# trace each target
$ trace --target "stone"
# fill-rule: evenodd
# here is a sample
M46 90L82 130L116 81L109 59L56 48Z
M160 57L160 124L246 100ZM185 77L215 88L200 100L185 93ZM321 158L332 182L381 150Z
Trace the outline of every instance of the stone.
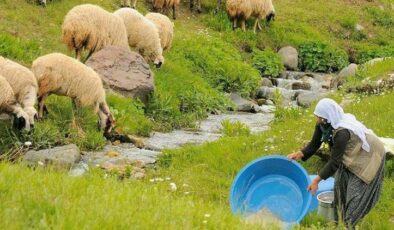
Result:
M281 48L278 53L281 58L284 65L288 70L297 70L298 68L298 52L295 48L290 46L286 46L286 47Z
M71 176L77 177L82 176L87 172L89 171L89 167L86 163L82 162L80 162L78 163L73 165L68 174Z
M145 103L148 101L149 96L154 90L154 75L149 66L141 55L137 53L129 51L123 48L117 47L107 47L95 53L86 61L86 65L95 70L100 76L106 89L111 90L123 96L131 98L138 98Z
M379 62L381 62L387 59L394 59L393 57L387 57L383 58L375 58L366 62L364 65L373 65Z
M304 82L300 81L302 82L296 81L298 82L294 82L292 85L292 90L310 90L311 88L311 84L307 82Z
M230 96L230 98L232 101L236 106L236 111L245 112L254 112L254 107L255 103L251 101L245 99L241 97L241 95L237 93L231 93Z
M273 88L265 87L261 87L257 92L256 98L261 99L259 98L268 99L272 100L275 99L275 95L277 92L275 91L279 91L280 94L282 99L283 105L286 106L292 101L296 92L292 90L288 90L283 88L276 88L278 87Z
M356 72L358 68L358 65L353 63L348 66L344 68L339 72L338 76L341 78L345 78L351 76L355 76Z
M262 86L273 87L272 81L268 78L262 78L261 80L261 84L260 85Z
M42 165L44 166L49 165L53 165L55 168L70 169L73 165L81 160L80 149L74 144L71 144L63 146L42 150L37 151L33 150L28 151L24 156L22 161L29 166L35 166Z
M359 32L364 30L365 29L362 25L358 24L355 25L355 30Z
M296 102L297 100L297 105L303 107L307 108L310 107L313 102L319 100L327 95L326 93L318 93L310 91L303 91L305 92L301 92L297 95Z
M256 101L259 106L265 105L267 100L265 99L257 99Z

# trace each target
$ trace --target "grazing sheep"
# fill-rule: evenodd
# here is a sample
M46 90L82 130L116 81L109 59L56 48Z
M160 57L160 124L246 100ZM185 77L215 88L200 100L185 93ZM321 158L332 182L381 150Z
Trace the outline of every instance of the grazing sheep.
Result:
M29 115L29 121L30 125L34 125L34 119L37 114L37 112L34 107L36 102L38 87L38 85L33 73L27 68L19 64L8 59L4 58L0 56L0 73L8 82L12 88L16 99L18 103L23 106L24 111Z
M243 31L246 31L245 21L250 17L256 17L255 21L253 31L256 32L257 27L261 30L260 20L265 17L268 22L275 18L275 10L271 0L228 0L226 5L226 9L229 16L232 21L233 29L237 28L237 20L241 21L241 27Z
M129 45L134 48L144 57L147 62L153 62L158 69L164 62L164 58L162 54L162 49L158 30L156 26L149 20L137 11L133 9L127 8L121 8L113 13L121 18L122 18L126 27L128 37Z
M18 129L26 128L28 130L30 129L29 118L27 114L17 102L13 91L7 80L1 75L0 76L0 113L4 112L5 113L12 115L14 118L14 127Z
M75 50L77 59L80 60L80 56L83 49L89 50L88 58L95 52L100 50L108 46L112 46L123 47L129 49L126 29L124 24L120 18L110 13L98 6L90 4L82 4L84 5L79 5L73 8L67 13L62 26L62 40L71 50Z
M196 9L198 13L201 13L202 12L201 7L201 0L190 0L190 9L192 12L194 5L194 3L196 3L197 9Z
M250 0L228 0L226 4L226 10L229 17L232 22L232 26L233 30L237 27L237 22L240 21L241 23L241 27L243 31L246 31L246 27L245 22L247 18L249 18L252 13L252 9L251 7Z
M136 4L137 0L121 0L121 7L130 7L136 9Z
M164 13L168 11L168 9L172 8L173 12L173 18L175 21L176 17L176 8L179 7L180 1L181 0L152 0L153 9L156 11L161 12L159 13Z
M77 60L60 53L53 53L37 58L32 65L32 70L38 82L39 88L38 97L39 110L38 114L40 118L42 117L46 98L51 94L66 96L70 97L77 106L93 106L95 111L98 115L100 128L103 129L105 134L109 133L113 127L114 121L106 102L106 98L101 79L95 71Z
M171 48L171 46L174 34L174 25L168 17L164 15L157 13L149 13L144 16L154 23L157 28L158 28L161 45L164 51Z

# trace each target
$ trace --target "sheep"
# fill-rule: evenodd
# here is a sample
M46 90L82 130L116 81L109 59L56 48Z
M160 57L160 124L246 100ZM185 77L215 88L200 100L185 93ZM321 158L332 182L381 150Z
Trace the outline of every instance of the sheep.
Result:
M144 57L147 62L153 62L158 69L164 62L164 58L162 54L162 50L161 43L158 30L156 26L149 20L137 11L133 9L127 8L121 8L113 13L121 18L122 18L126 27L128 37L129 45L134 48Z
M201 0L190 0L190 10L192 11L194 6L194 2L196 2L197 8L197 12L200 13L202 12L201 7Z
M0 73L8 82L12 88L16 98L17 102L22 106L24 110L29 116L29 121L30 125L34 125L34 119L37 114L36 108L34 108L36 101L37 96L38 86L36 79L33 73L27 68L17 63L5 58L0 56Z
M144 16L155 24L159 31L159 35L161 43L163 50L166 50L171 48L174 32L174 25L167 16L157 13L149 13Z
M226 4L226 10L229 17L232 21L232 25L233 31L237 26L238 19L241 23L241 27L243 31L246 31L246 27L245 22L247 18L249 18L252 13L252 9L251 7L250 0L228 0Z
M275 15L275 10L271 0L228 0L226 6L226 10L231 20L233 25L233 29L235 29L237 25L237 20L241 20L241 27L244 32L246 30L245 21L250 17L256 17L253 30L255 34L257 27L261 30L260 20L265 17L268 22L274 19Z
M93 105L95 113L99 115L99 125L102 130L104 130L104 134L109 134L114 126L114 119L106 102L106 96L101 79L95 71L77 60L60 53L52 53L40 57L33 61L32 70L36 77L39 85L38 98L38 117L42 119L44 110L46 98L51 94L71 97L75 105L84 107Z
M136 9L136 4L137 0L121 0L121 7L130 7L134 9Z
M14 118L14 127L18 129L20 129L24 128L28 131L30 129L29 118L28 114L24 111L20 105L18 104L11 86L10 85L6 79L1 75L0 76L0 113L3 112L13 116Z
M77 60L81 60L81 53L84 48L89 51L87 59L95 52L100 50L108 46L113 46L122 47L130 50L128 45L126 28L122 20L118 17L110 13L98 6L90 4L84 4L73 7L67 14L62 25L62 40L70 50L75 50Z
M164 11L166 11L170 8L172 8L173 12L173 18L175 21L176 17L176 8L178 8L180 3L180 0L152 0L153 9L156 11L161 12L159 13L164 13Z

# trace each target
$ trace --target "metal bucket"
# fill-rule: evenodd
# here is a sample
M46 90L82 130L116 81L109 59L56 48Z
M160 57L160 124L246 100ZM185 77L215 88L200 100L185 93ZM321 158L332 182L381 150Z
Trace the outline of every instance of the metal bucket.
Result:
M334 211L334 192L332 191L326 191L328 192L323 192L318 195L317 198L319 202L318 213L319 215L323 216L326 220L333 221L335 220Z

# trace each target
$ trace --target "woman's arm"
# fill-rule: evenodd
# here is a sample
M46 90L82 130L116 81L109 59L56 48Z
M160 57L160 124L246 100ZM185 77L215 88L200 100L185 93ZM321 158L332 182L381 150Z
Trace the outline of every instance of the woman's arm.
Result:
M324 180L331 176L335 173L339 166L342 161L343 155L345 151L346 147L347 144L350 139L350 134L348 130L347 129L343 129L343 130L338 131L333 140L333 145L331 151L331 158L326 164L322 170L319 173L320 178Z
M318 124L317 126L316 124L315 129L312 139L305 148L304 147L301 151L303 154L302 160L305 161L311 157L312 155L316 153L316 152L320 147L322 143L321 139L322 135L322 132Z

